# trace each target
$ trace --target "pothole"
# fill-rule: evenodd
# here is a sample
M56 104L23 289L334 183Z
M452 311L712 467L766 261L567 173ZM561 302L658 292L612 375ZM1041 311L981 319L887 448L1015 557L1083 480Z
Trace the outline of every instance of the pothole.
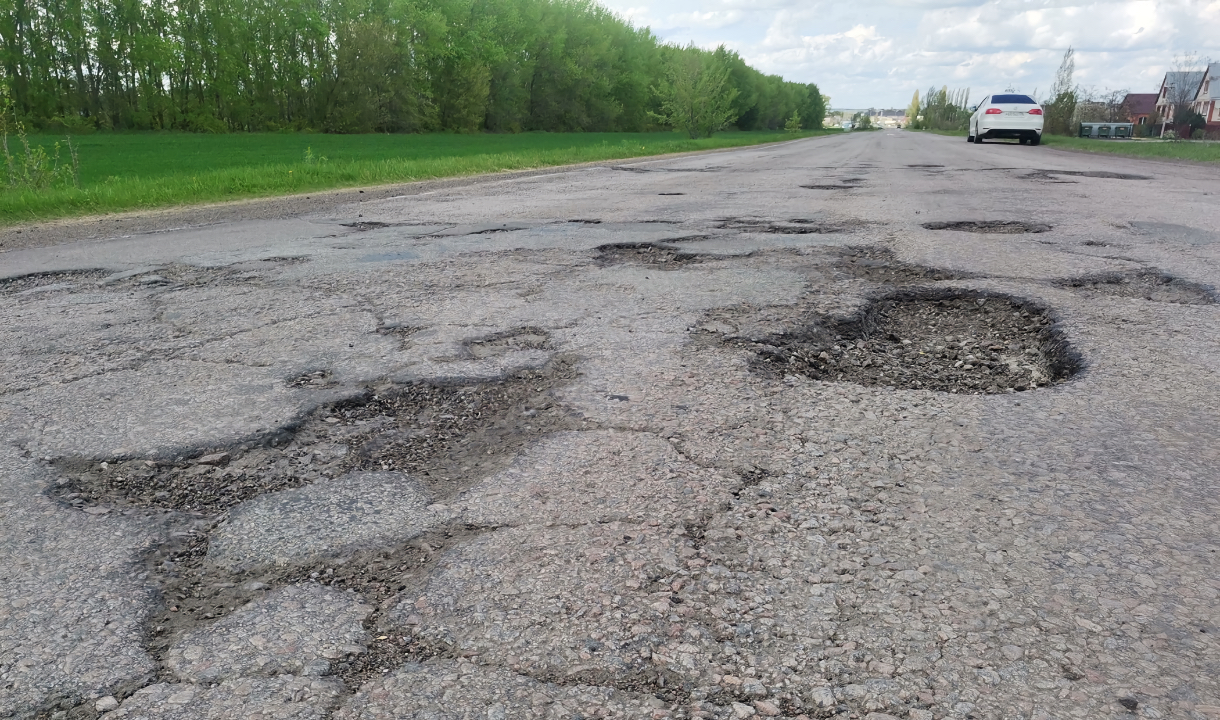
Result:
M300 375L289 380L286 385L292 388L304 388L308 387L313 388L330 387L334 385L330 371L326 370L319 370Z
M908 164L904 167L911 168L942 168L946 166L940 164Z
M31 274L0 280L0 295L29 294L78 289L82 286L94 286L100 281L110 275L111 271L101 270L78 270L71 271L40 273Z
M1216 290L1208 286L1179 278L1157 270L1139 270L1128 272L1115 272L1084 276L1057 281L1057 285L1079 291L1090 296L1103 295L1117 297L1142 299L1150 301L1194 305L1204 305L1217 304Z
M934 230L948 230L989 234L1010 234L1041 233L1050 231L1052 227L1048 224L1019 221L952 221L950 222L929 222L922 225L925 229Z
M898 285L961 279L972 277L969 273L965 273L904 263L896 259L893 252L887 248L867 247L844 248L840 260L833 265L835 273L877 283Z
M391 227L393 224L377 221L366 221L360 220L349 223L341 223L342 226L361 232L377 229Z
M824 234L844 232L846 228L841 225L808 219L794 219L786 221L777 221L755 218L729 218L718 223L717 227L721 229L735 230L755 233L778 234Z
M531 349L546 349L550 347L550 334L546 330L535 327L524 327L469 341L465 344L472 357L479 359L503 354L511 351Z
M63 477L49 494L72 507L129 507L160 508L214 515L257 496L360 470L404 471L422 480L433 494L448 494L466 478L482 476L504 463L504 457L534 437L571 426L573 421L554 402L549 392L557 383L575 376L571 360L561 358L538 370L521 370L502 380L476 383L419 383L371 387L359 398L321 406L292 427L232 448L206 448L189 457L112 459L107 461L66 458L55 462Z
M1152 180L1152 176L1104 171L1080 171L1058 170L1035 170L1022 176L1025 179L1032 179L1053 180L1055 176L1066 176L1126 180Z
M682 192L663 192L658 194L658 196L683 196L686 194Z
M753 343L735 342L756 351L755 370L772 375L803 375L812 379L905 389L923 389L966 394L990 394L1023 391L1063 382L1080 370L1082 363L1046 309L1021 299L981 292L952 290L919 290L891 294L872 301L863 311L847 319L831 318Z
M817 190L849 190L858 188L860 185L856 183L835 184L829 183L811 183L798 186L804 189Z
M673 267L705 261L704 256L652 243L619 243L599 246L596 250L596 261L601 266L606 266L622 264L637 264Z

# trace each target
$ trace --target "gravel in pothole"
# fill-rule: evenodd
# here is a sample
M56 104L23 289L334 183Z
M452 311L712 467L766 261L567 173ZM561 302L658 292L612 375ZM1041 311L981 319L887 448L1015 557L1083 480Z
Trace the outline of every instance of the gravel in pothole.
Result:
M1214 289L1208 286L1178 278L1156 270L1140 270L1132 272L1119 272L1085 276L1061 280L1056 284L1093 296L1101 295L1128 298L1137 298L1151 301L1195 305L1215 304L1218 300Z
M235 448L207 448L193 457L112 459L107 461L66 458L56 462L63 477L49 492L58 500L83 508L114 505L172 509L207 514L220 513L250 498L358 470L403 471L421 480L433 494L445 495L465 479L484 476L505 461L504 457L535 437L572 424L549 394L556 383L574 376L571 363L561 358L538 370L522 370L503 380L475 383L386 385L370 388L360 398L323 406L303 419L295 431L287 430Z
M550 348L550 335L546 330L536 327L523 327L468 341L466 346L471 355L477 359L481 359L514 351L531 349L540 350Z
M0 295L23 294L31 294L37 292L51 292L59 290L75 289L81 286L92 286L112 273L102 270L85 270L30 274L0 281Z
M736 230L755 233L800 235L809 234L823 234L844 232L848 228L844 225L799 218L785 221L778 221L755 218L730 218L720 222L717 226L722 229Z
M648 243L623 243L598 246L596 259L600 267L621 264L633 264L654 265L664 267L701 262L705 260L703 256L660 245Z
M756 351L755 369L769 374L806 376L813 379L908 389L925 389L968 394L987 394L1022 391L1063 382L1080 368L1080 359L1063 338L1048 311L1022 300L984 293L927 291L895 294L875 300L861 313L845 320L831 319L769 338L762 343L743 343Z
M845 248L840 258L833 266L835 273L873 282L887 284L910 284L969 278L970 274L935 268L904 263L896 259L894 253L887 248L867 247Z
M924 223L923 227L930 230L949 230L988 234L1010 234L1041 233L1051 231L1051 226L1046 224L1020 221L957 221L947 222L939 221Z

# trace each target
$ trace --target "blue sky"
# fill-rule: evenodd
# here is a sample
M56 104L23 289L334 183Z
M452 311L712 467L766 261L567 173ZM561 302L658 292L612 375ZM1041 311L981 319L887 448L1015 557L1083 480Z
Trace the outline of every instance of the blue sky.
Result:
M906 107L916 89L922 93L930 86L970 87L974 98L1010 87L1042 97L1048 92L1065 49L1076 47L1076 83L1100 92L1111 88L1155 93L1164 72L1174 64L1175 56L1190 52L1220 60L1220 0L1077 2L1070 0L861 0L857 2L822 2L815 0L600 0L603 5L671 42L713 47L723 42L760 70L800 82L816 82L835 108Z

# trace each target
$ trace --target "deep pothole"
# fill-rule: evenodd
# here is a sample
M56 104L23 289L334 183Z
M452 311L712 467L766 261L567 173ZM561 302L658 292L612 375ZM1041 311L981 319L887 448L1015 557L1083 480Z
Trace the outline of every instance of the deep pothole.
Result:
M991 394L1025 391L1064 382L1082 368L1082 361L1063 336L1049 310L1030 302L998 294L970 291L923 289L893 293L876 299L860 312L848 318L827 318L756 342L728 341L755 351L754 370L769 375L802 375L813 379L906 389L922 389L965 394Z
M808 234L826 234L844 232L850 228L844 224L823 222L818 220L802 218L796 218L785 221L779 221L760 218L728 218L720 221L716 226L721 229L734 230L755 233L801 235Z
M1097 274L1062 280L1055 284L1092 296L1101 295L1126 298L1136 298L1150 301L1194 305L1209 305L1217 303L1217 295L1213 287L1175 277L1155 269L1147 269L1128 272L1117 272Z
M972 274L906 263L898 260L892 251L887 248L862 246L846 248L842 251L840 258L832 267L836 275L843 275L876 283L896 285L913 284L970 278Z
M36 273L0 280L0 295L27 294L72 290L95 287L98 282L110 275L111 271L101 270L75 270L59 272Z
M922 227L931 230L948 230L988 234L1009 234L1042 233L1050 231L1052 228L1049 224L1020 221L943 221L923 223Z
M550 333L542 328L528 326L507 331L468 341L466 347L471 356L477 359L495 356L518 350L541 350L550 348Z
M650 243L617 243L597 246L595 258L599 266L607 266L623 264L636 264L666 267L672 267L706 261L706 257L700 254L685 252L679 249L660 244Z
M1106 171L1080 171L1058 170L1035 170L1022 176L1023 179L1036 179L1053 181L1056 176L1066 176L1126 180L1152 180L1151 176L1127 173L1122 173Z

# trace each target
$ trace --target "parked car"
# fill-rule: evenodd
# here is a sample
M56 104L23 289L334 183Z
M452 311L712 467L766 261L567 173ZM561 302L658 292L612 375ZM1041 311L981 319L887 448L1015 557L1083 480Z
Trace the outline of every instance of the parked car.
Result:
M968 142L981 144L984 139L1005 138L1017 138L1021 144L1039 145L1044 125L1043 109L1032 97L1020 94L996 94L985 98L980 104L972 108L973 112L968 125Z

